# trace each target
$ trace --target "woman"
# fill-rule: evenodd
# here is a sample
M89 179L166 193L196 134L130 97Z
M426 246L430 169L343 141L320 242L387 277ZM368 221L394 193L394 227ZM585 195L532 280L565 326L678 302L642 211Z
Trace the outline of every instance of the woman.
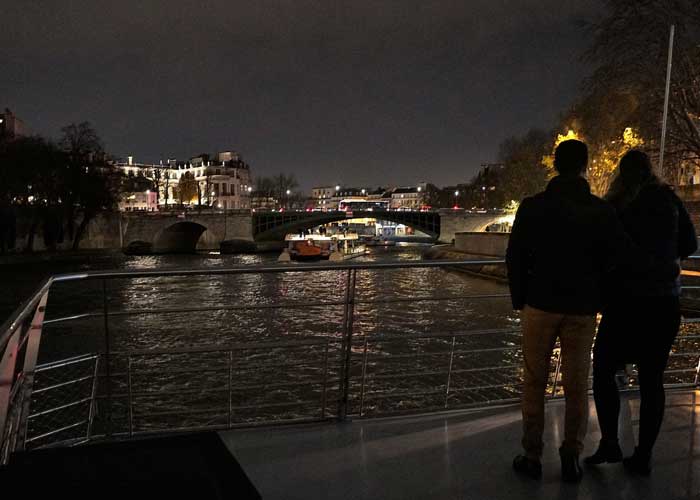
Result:
M636 245L650 256L653 264L647 268L619 269L611 274L607 290L609 297L600 325L594 349L593 376L594 396L602 438L597 452L584 461L589 465L622 461L629 472L650 475L652 450L659 432L664 413L665 399L663 376L670 350L680 327L680 260L695 252L697 248L695 232L687 212L680 200L668 186L662 183L654 176L649 158L643 152L632 150L621 158L617 175L606 197L615 207L626 231ZM638 444L633 455L623 460L618 440L618 419L620 404L615 372L626 363L637 364L641 400Z

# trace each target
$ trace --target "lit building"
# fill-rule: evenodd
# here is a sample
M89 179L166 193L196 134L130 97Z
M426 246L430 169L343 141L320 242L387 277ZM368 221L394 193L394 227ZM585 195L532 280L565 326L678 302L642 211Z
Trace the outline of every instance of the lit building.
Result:
M229 151L219 153L213 158L207 154L203 154L184 162L173 160L158 164L143 164L134 162L133 157L129 157L127 162L115 165L127 175L142 175L151 180L158 195L158 206L182 204L189 206L205 206L228 209L251 209L252 180L249 165L243 161L238 153Z
M124 194L118 205L120 211L158 211L158 206L157 197L155 191L148 190L143 192L136 192L124 193Z
M312 188L311 200L313 201L313 205L309 202L309 208L320 210L337 210L337 200L333 208L331 201L335 196L336 191L335 186L319 186Z
M391 195L391 201L390 208L394 210L420 210L425 204L424 200L425 192L425 186L418 186L416 187L403 187L394 189Z

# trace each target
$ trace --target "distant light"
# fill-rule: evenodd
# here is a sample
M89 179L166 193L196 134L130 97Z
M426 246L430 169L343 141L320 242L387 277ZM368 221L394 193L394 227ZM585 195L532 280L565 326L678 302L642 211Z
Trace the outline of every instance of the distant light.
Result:
M220 202L218 205L218 208L222 208L222 204Z
M146 194L149 195L150 194L150 190L146 190Z
M455 193L455 196L457 196L459 195L459 191L455 191L454 195Z
M291 193L291 192L288 188L286 191L287 196L288 195L292 194Z
M421 189L420 185L417 189L417 192L421 192L422 187Z
M338 185L336 185L335 188L336 191L339 191L340 190L340 186Z
M365 194L366 193L366 189L363 188L361 191L362 194Z
M247 189L248 192L252 192L252 187L249 186Z

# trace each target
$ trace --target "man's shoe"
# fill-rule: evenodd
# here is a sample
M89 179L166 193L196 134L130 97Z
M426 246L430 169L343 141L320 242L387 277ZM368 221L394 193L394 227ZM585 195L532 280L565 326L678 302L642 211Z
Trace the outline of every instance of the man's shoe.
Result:
M640 453L636 447L633 456L623 458L623 465L628 472L632 474L644 476L649 476L651 473L651 455Z
M565 482L575 483L581 480L583 472L579 464L578 454L560 449L559 451L562 470L562 480Z
M541 479L542 475L542 467L539 461L523 455L517 455L513 461L513 469L520 474L535 480Z
M594 454L584 459L584 463L587 465L597 465L605 463L617 463L623 461L623 456L622 451L617 441L613 442L613 443L601 441L597 450Z

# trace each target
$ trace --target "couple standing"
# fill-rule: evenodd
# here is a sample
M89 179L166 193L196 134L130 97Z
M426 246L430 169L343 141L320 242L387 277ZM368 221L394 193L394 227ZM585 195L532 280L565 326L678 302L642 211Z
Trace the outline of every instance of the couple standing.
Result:
M544 192L523 200L517 213L507 251L507 265L513 308L521 309L524 368L524 383L522 401L524 453L514 459L513 466L519 473L537 479L542 475L541 458L543 449L544 403L552 353L557 337L560 341L562 382L566 399L564 437L560 452L563 480L574 482L581 480L582 472L579 462L588 421L588 377L597 313L603 311L594 350L594 396L602 437L598 450L584 461L590 465L623 461L628 470L645 475L650 473L651 452L659 432L665 405L663 377L670 349L680 326L680 260L696 251L697 243L694 228L682 203L672 190L654 176L649 158L640 151L630 151L621 159L617 174L604 201L591 194L585 175L588 162L587 146L580 141L568 140L556 147L554 165L558 175L551 180ZM623 460L618 440L618 417L620 404L615 374L626 363L637 363L641 396L639 440L633 455Z

